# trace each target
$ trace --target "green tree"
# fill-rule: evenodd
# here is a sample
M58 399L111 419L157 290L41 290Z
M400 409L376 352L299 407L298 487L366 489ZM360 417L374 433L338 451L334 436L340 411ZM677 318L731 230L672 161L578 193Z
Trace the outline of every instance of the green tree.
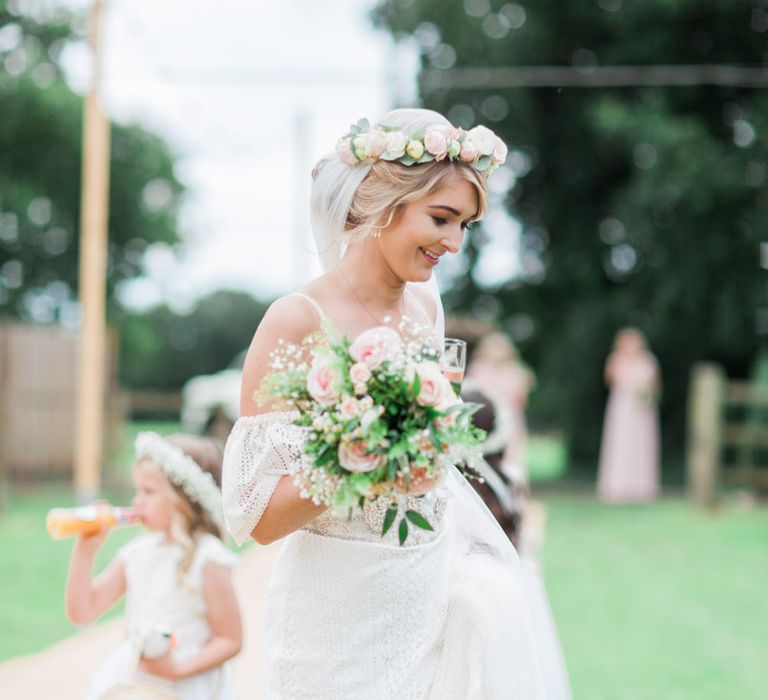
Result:
M122 387L177 390L190 378L197 375L214 373L226 368L248 345L268 305L242 292L220 290L200 299L190 313L180 314L163 305L146 311L121 314L118 321L119 347L119 379Z
M667 456L679 456L683 445L687 382L692 363L706 359L722 363L730 375L744 376L759 344L754 326L759 308L767 304L765 270L760 268L759 245L767 239L768 95L764 90L733 86L625 87L594 89L567 87L459 88L424 72L421 93L425 106L440 110L461 126L484 121L509 142L516 181L507 198L508 207L522 225L523 274L494 290L501 322L523 313L532 319L533 334L520 340L523 353L536 370L541 385L532 405L534 416L564 428L574 461L594 466L605 394L601 369L616 329L627 324L642 328L659 359L665 384L662 413ZM374 19L397 37L415 36L421 45L423 70L477 67L566 66L585 72L602 65L697 64L764 64L768 11L765 4L716 0L605 1L564 3L553 0L386 0L377 7ZM468 275L447 298L455 310L468 310L485 291ZM475 263L482 236L469 241L468 266Z
M33 15L21 13L22 3L0 1L0 315L43 321L55 321L62 310L77 294L82 126L82 98L68 89L58 61L66 44L81 40L71 27L74 18L60 9L46 9L46 3L32 6ZM173 156L161 139L135 126L112 125L108 266L108 298L113 309L115 287L120 281L139 275L143 250L150 242L176 243L176 215L183 189L173 174Z

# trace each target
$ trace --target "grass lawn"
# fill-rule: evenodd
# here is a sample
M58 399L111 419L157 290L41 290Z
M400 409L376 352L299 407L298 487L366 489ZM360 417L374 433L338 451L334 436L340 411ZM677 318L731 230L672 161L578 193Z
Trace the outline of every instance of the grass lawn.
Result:
M543 565L548 590L562 639L576 700L761 700L768 697L768 606L764 598L768 579L768 509L744 510L732 505L715 514L706 513L680 500L665 500L645 506L604 506L590 500L554 495L547 498L549 521Z
M547 490L548 534L542 558L544 574L563 643L576 700L763 700L768 694L764 660L768 659L768 607L762 597L768 577L768 509L742 509L728 505L715 515L704 512L679 499L668 499L645 506L607 507L581 495L554 492ZM0 519L0 660L37 651L74 631L63 614L63 588L71 541L50 541L44 529L45 512L52 506L72 504L71 489L48 487L34 491L12 493L9 509ZM565 465L565 453L554 438L532 439L527 461L534 482L556 478ZM138 531L134 528L115 531L99 555L99 565L105 564L116 548ZM127 426L122 464L128 471L131 438L138 429L152 428L171 433L174 424Z

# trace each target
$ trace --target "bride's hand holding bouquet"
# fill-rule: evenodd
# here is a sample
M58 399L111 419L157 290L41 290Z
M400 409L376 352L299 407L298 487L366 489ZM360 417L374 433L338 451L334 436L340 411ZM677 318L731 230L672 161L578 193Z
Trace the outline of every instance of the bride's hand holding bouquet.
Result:
M381 530L384 536L398 515L397 495L421 496L436 486L452 465L471 461L478 452L485 434L471 424L471 416L479 406L462 403L440 370L438 353L430 342L417 338L408 341L407 324L401 324L402 335L388 326L377 326L362 333L352 341L338 336L328 325L299 344L281 343L271 356L271 371L260 385L259 398L264 402L277 398L299 413L294 423L307 429L301 469L294 478L304 498L338 509L352 509L382 497L392 499ZM398 526L400 544L407 540L409 524L432 530L428 521L415 510L407 510Z

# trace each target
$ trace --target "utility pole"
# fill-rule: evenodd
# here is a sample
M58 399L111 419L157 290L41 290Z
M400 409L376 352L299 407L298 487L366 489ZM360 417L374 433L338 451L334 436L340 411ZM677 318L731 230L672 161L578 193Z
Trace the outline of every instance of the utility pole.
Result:
M100 97L101 67L100 23L104 0L94 0L90 14L89 43L92 55L92 71L91 82L84 105L80 225L79 297L81 310L81 321L78 364L77 417L74 478L76 495L79 502L89 502L98 496L101 485L101 471L103 444L106 356L105 290L107 258L110 126L101 106Z
M308 211L310 175L311 168L309 154L311 146L311 130L313 126L311 115L306 106L302 105L295 110L293 127L294 163L294 194L295 200L292 207L293 215L293 286L297 287L306 283L309 278L309 257L312 247L307 238L307 233L309 220Z

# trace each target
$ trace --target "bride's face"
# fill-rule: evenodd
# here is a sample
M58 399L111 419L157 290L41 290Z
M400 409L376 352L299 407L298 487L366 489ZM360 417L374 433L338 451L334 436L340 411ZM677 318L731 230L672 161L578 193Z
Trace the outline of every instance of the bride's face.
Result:
M390 269L403 281L419 282L428 280L445 253L457 253L463 241L468 222L473 221L478 209L478 198L474 187L466 180L456 178L438 190L422 199L405 205L399 215L391 225L383 230L378 240L381 253Z

